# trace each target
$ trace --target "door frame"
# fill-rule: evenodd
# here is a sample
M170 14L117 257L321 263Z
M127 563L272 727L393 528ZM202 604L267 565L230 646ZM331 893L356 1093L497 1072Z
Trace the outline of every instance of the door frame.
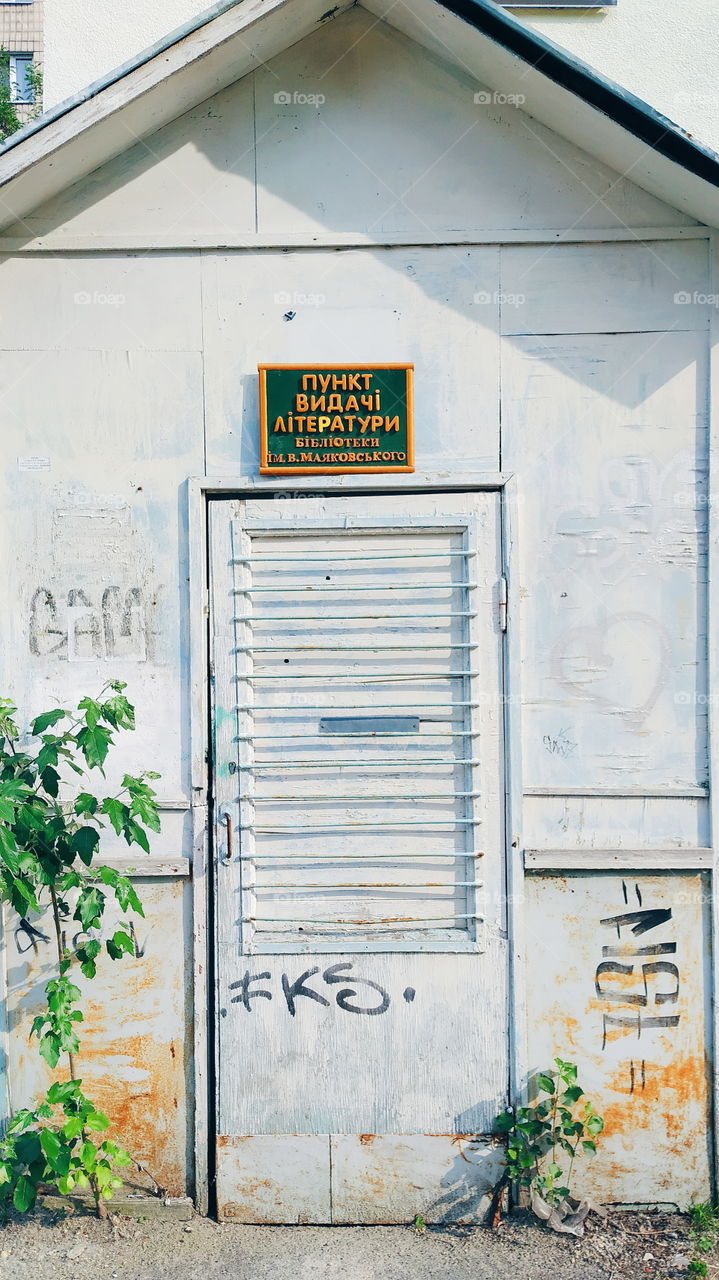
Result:
M418 472L405 476L291 477L230 476L190 478L187 483L187 523L189 578L189 700L190 782L192 797L192 834L194 1111L194 1193L198 1213L207 1214L212 1206L213 1160L215 1132L214 1109L215 1016L214 963L212 776L210 721L210 621L208 507L211 500L316 492L348 496L391 494L408 491L420 494L463 491L497 491L500 501L502 569L507 585L507 623L502 645L505 843L509 969L509 1089L512 1100L524 1097L528 1071L524 978L524 863L522 839L521 713L518 554L518 485L514 473L477 472L451 478L434 473Z

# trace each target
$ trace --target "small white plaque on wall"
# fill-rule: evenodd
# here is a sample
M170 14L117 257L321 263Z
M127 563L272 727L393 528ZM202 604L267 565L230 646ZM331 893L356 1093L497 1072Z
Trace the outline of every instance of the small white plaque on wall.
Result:
M50 458L45 456L25 456L23 457L18 457L17 462L18 471L23 472L49 472L51 468Z

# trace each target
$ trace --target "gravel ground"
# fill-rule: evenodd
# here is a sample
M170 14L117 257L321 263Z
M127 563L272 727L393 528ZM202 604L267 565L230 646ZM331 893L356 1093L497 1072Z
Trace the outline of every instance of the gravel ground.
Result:
M485 1229L441 1228L419 1232L410 1227L260 1227L219 1224L198 1217L190 1223L119 1219L105 1224L84 1216L61 1219L43 1211L27 1219L13 1219L0 1229L0 1277L4 1280L205 1280L395 1280L645 1280L678 1280L686 1276L690 1257L686 1219L680 1215L617 1213L605 1222L593 1217L583 1240L557 1236L520 1214L493 1231ZM709 1274L716 1274L712 1258Z

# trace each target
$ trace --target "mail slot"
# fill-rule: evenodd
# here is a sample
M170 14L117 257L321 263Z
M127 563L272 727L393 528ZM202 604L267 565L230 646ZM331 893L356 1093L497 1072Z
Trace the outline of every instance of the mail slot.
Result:
M321 733L342 735L351 734L409 734L418 733L420 724L419 717L404 716L374 717L325 717L321 719L319 725Z

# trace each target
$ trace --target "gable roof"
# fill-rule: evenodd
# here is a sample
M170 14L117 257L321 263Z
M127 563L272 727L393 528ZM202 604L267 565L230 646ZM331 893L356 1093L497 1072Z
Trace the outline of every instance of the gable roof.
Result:
M356 0L339 0L327 9L328 0L223 0L88 88L57 106L12 136L0 149L0 227L21 217L132 145L302 39L353 6ZM647 104L487 0L416 0L387 7L381 0L362 0L364 9L475 78L479 84L500 92L522 94L524 111L664 201L708 225L719 226L719 156Z

